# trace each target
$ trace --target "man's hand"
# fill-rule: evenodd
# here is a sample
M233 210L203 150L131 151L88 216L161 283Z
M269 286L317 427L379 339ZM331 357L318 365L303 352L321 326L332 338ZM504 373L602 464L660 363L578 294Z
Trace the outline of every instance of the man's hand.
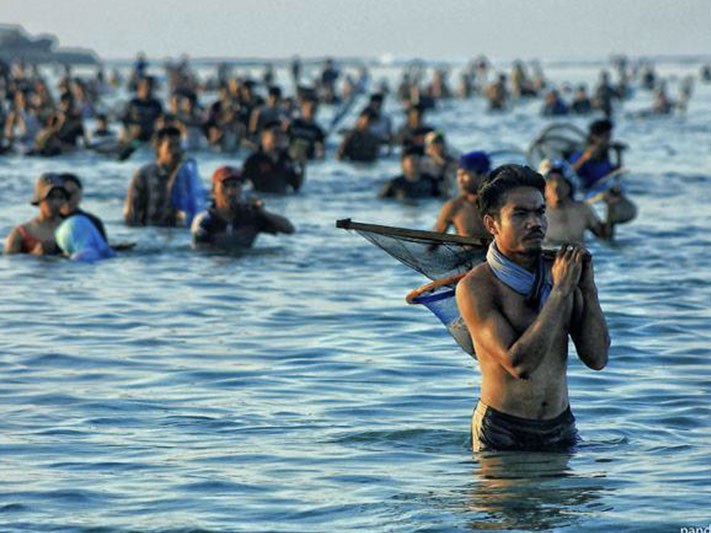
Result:
M563 296L568 296L571 292L580 282L583 265L583 256L586 253L582 247L569 244L564 244L557 253L552 268L552 272L553 290L557 289L561 292Z
M57 245L52 241L38 241L30 252L31 255L51 255L57 252Z
M578 286L583 292L596 291L596 287L594 279L594 271L592 257L590 253L585 250L582 257L582 270Z

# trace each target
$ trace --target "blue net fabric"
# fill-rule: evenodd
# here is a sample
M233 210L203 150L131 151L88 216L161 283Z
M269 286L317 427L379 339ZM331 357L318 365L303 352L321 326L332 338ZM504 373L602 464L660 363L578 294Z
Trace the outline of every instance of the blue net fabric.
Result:
M457 276L452 282L446 283L450 278L445 279L443 284L433 283L416 290L409 294L407 298L408 303L424 305L428 309L442 322L460 347L467 353L476 359L476 356L470 334L467 327L462 318L456 303L455 293L456 289L456 284L461 277Z

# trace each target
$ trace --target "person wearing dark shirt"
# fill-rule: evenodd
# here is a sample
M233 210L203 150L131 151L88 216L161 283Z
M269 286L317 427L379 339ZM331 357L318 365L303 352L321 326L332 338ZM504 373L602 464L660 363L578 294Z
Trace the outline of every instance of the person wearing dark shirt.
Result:
M332 59L328 58L325 62L320 77L320 84L322 95L322 101L329 103L337 103L338 99L336 95L336 83L340 75L340 73L335 67Z
M607 119L611 118L613 111L613 101L618 96L614 88L610 85L609 72L603 71L600 75L600 80L595 92L594 100L595 108L602 111Z
M402 165L403 173L389 181L380 192L379 197L384 198L410 199L434 197L441 197L441 191L440 182L435 178L428 174L422 173L420 167L422 152L421 148L412 146L404 151L402 158Z
M145 164L132 176L124 205L124 221L129 226L163 226L174 227L182 224L180 213L173 205L173 186L183 163L184 153L181 146L181 132L176 128L171 127L157 130L155 139L156 161Z
M424 114L424 106L417 104L407 108L407 116L405 124L401 127L397 135L397 143L404 148L411 146L417 146L424 147L424 136L433 129L425 125L423 116Z
M259 149L247 158L243 166L242 175L245 180L251 182L255 190L261 192L284 194L290 188L294 191L298 191L304 180L304 170L303 166L296 165L285 149L287 141L285 134L278 123L273 123L265 126L261 134L260 145Z
M293 56L290 66L290 70L292 79L295 86L298 86L300 80L301 72L301 62L299 56Z
M274 122L279 122L283 125L288 124L289 120L289 115L283 106L281 89L277 86L271 86L268 91L267 100L264 105L254 108L251 114L249 124L249 133L253 136L258 136L265 125Z
M81 116L76 112L72 95L69 93L65 93L61 96L59 109L50 116L47 127L43 128L37 135L35 141L39 154L51 156L76 149L78 140L82 139L84 146L89 145Z
M290 140L290 153L293 158L299 160L319 158L320 159L324 157L325 150L324 146L325 138L324 132L316 122L315 117L317 109L317 102L313 99L305 99L301 105L301 116L293 121L290 125L288 132Z
M60 97L60 113L59 115L61 123L57 132L57 137L61 143L72 148L76 147L80 138L86 147L87 143L87 138L80 113L77 111L74 98L71 94L66 93Z
M569 111L568 107L561 97L559 93L556 89L552 89L547 91L544 98L544 105L541 114L547 117L567 115Z
M592 107L591 102L587 94L585 85L581 85L576 89L573 101L571 105L571 109L572 113L580 115L588 114L592 111Z
M574 152L570 157L569 162L580 178L583 189L593 189L597 183L618 168L611 162L609 153L611 146L611 133L613 124L607 119L595 121L590 125L587 145L584 151Z
M239 119L244 125L248 132L253 111L259 107L264 103L263 99L254 93L255 82L247 78L239 87L237 99L237 111Z
M80 209L79 206L83 198L83 188L80 180L75 174L67 173L59 174L60 179L63 180L64 186L68 196L67 201L61 209L61 213L64 218L68 218L77 215L82 215L87 217L101 235L106 242L108 240L104 225L100 218L93 214Z
M126 129L125 140L127 142L135 139L141 141L150 141L155 129L155 123L158 118L163 112L163 108L159 100L152 96L152 90L153 84L151 78L141 78L138 82L136 92L136 97L131 100L128 105L123 118L123 122Z
M374 112L367 108L362 111L357 120L355 128L346 133L336 153L336 158L340 160L347 160L355 162L365 162L369 163L377 160L381 143L381 139L370 131L370 126L374 117Z
M295 229L288 219L264 209L263 203L257 199L246 200L243 196L243 179L238 169L232 167L224 166L217 169L212 175L214 203L212 207L201 213L194 219L191 230L193 244L197 247L214 247L226 249L244 248L252 245L259 233L275 234L279 233L292 234Z

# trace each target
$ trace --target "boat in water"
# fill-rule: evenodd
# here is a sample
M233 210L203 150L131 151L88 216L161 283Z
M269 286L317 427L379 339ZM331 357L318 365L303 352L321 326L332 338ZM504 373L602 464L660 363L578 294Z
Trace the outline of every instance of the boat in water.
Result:
M32 64L54 63L78 65L98 65L99 61L97 54L91 50L82 48L57 48L58 40L55 36L48 34L43 34L36 37L31 36L19 25L0 24L0 61L8 63L15 61L21 61Z

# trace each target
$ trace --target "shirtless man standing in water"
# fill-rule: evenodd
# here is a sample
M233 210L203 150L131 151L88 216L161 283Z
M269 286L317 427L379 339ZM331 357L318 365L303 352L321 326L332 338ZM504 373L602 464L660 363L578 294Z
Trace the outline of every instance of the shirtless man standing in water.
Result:
M610 220L603 222L599 219L593 208L588 204L574 200L574 183L571 169L561 160L548 161L546 158L538 169L545 178L545 197L547 210L548 226L546 234L546 242L551 244L570 243L582 244L584 240L584 234L588 230L598 237L604 239L611 239L614 231L614 222Z
M457 182L460 192L458 197L448 201L444 204L433 231L444 233L453 225L458 235L467 236L489 240L490 236L484 227L476 204L478 188L483 178L490 169L490 160L485 152L470 152L459 156L457 175Z
M515 165L505 165L491 172L480 188L478 201L485 227L494 237L486 262L473 269L458 285L456 293L458 307L471 334L482 372L481 397L472 418L473 450L565 450L576 444L577 438L574 419L569 405L567 385L568 336L572 338L580 360L591 369L600 370L606 366L610 341L604 317L598 301L591 257L583 248L575 245L563 245L552 260L543 257L542 244L547 227L543 177L531 169Z

